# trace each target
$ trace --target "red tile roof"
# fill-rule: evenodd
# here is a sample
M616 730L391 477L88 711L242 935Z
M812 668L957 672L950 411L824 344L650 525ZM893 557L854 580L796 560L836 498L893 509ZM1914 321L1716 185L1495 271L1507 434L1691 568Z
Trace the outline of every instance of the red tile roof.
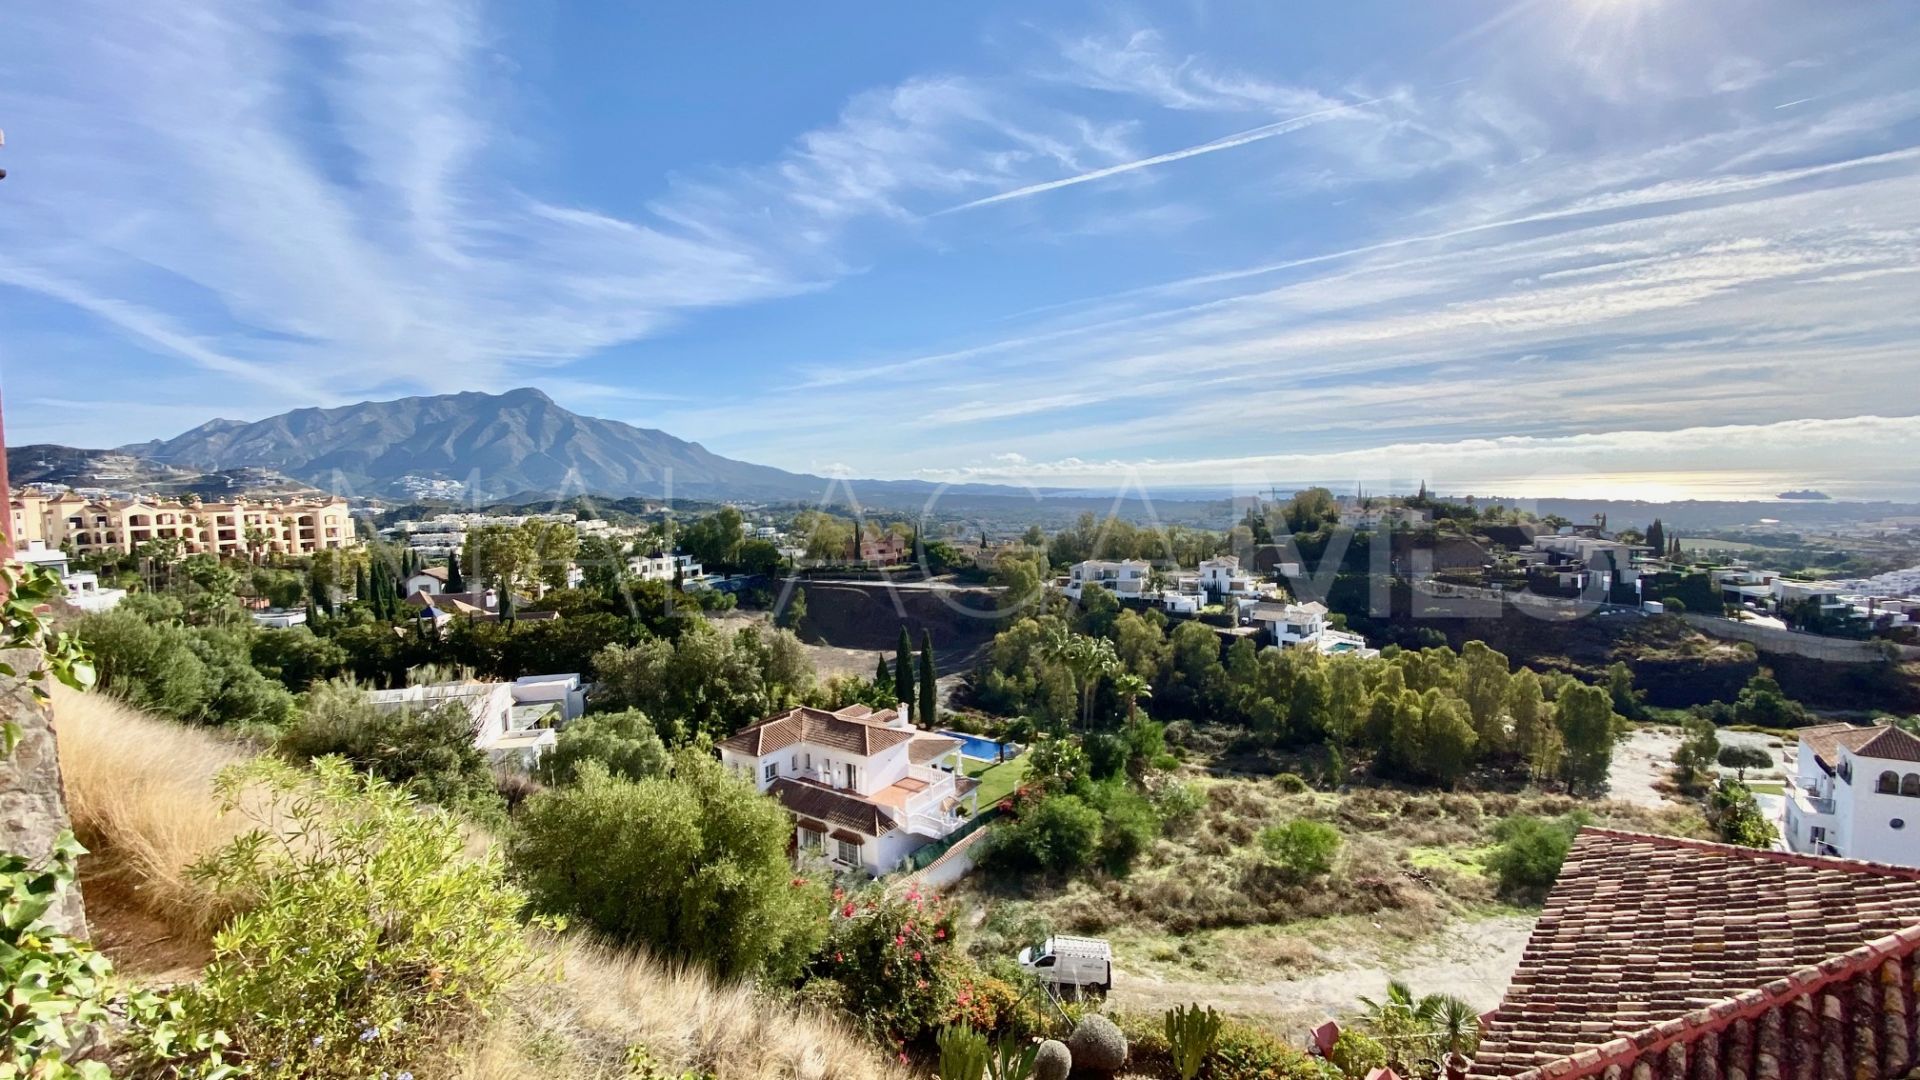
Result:
M1576 839L1505 998L1488 1023L1472 1075L1564 1080L1579 1077L1783 1076L1783 1063L1839 1056L1848 1075L1898 1075L1911 1066L1917 1031L1914 953L1920 946L1920 870L1599 829L1585 829Z
M769 786L768 792L801 819L812 819L848 829L870 837L881 836L895 827L893 820L878 804L856 795L840 791L812 781L794 778L779 778Z
M1874 736L1853 747L1853 752L1856 756L1880 759L1920 762L1920 738L1903 729L1890 726L1882 726Z
M720 743L720 747L757 757L776 752L803 741L864 756L869 756L913 739L914 731L886 726L898 716L895 710L870 711L863 706L850 707L837 713L803 706L744 729Z
M1844 723L1811 726L1800 729L1797 734L1800 742L1813 750L1817 762L1831 773L1839 763L1839 750L1842 746L1851 749L1874 737L1876 729Z
M943 736L921 734L913 737L909 750L910 760L913 764L923 765L952 752L962 746L961 740Z

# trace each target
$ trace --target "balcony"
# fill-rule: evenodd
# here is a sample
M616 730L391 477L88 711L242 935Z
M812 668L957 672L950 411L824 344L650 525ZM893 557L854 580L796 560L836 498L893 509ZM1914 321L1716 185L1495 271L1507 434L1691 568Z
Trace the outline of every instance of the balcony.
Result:
M1789 777L1786 782L1786 789L1788 797L1801 814L1815 816L1832 816L1835 812L1835 803L1832 797L1818 794L1819 788L1801 778Z

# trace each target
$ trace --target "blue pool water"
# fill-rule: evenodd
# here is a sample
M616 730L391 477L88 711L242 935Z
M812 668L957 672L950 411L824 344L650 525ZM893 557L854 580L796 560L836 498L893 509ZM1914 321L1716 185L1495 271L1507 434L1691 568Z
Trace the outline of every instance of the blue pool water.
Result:
M963 756L990 761L999 761L1001 743L982 736L960 732L949 729L940 729L939 734L959 740L963 744L962 751ZM1011 757L1020 750L1017 744L1007 743L1005 747L1007 756Z

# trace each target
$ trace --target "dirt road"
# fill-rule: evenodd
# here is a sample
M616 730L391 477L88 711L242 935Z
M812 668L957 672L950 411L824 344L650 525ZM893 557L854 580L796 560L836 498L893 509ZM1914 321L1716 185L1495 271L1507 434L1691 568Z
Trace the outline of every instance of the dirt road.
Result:
M1280 979L1264 983L1168 980L1116 971L1111 1001L1132 1010L1155 1011L1196 1001L1235 1016L1256 1020L1277 1031L1300 1032L1326 1018L1355 1012L1360 996L1379 998L1392 977L1408 982L1416 993L1452 993L1483 1011L1497 1005L1519 961L1534 922L1531 917L1505 916L1453 923L1430 941L1412 946L1389 961L1357 955L1326 970L1292 980Z

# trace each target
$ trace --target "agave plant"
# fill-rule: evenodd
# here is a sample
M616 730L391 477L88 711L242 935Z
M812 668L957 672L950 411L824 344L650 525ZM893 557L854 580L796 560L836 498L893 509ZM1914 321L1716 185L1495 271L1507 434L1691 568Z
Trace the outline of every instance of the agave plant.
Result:
M986 1037L963 1025L942 1027L937 1036L936 1043L939 1054L939 1080L982 1080L988 1061L988 1047Z
M990 1080L1029 1080L1033 1076L1038 1050L1038 1043L1007 1036L997 1042L993 1056L987 1060L987 1072Z

